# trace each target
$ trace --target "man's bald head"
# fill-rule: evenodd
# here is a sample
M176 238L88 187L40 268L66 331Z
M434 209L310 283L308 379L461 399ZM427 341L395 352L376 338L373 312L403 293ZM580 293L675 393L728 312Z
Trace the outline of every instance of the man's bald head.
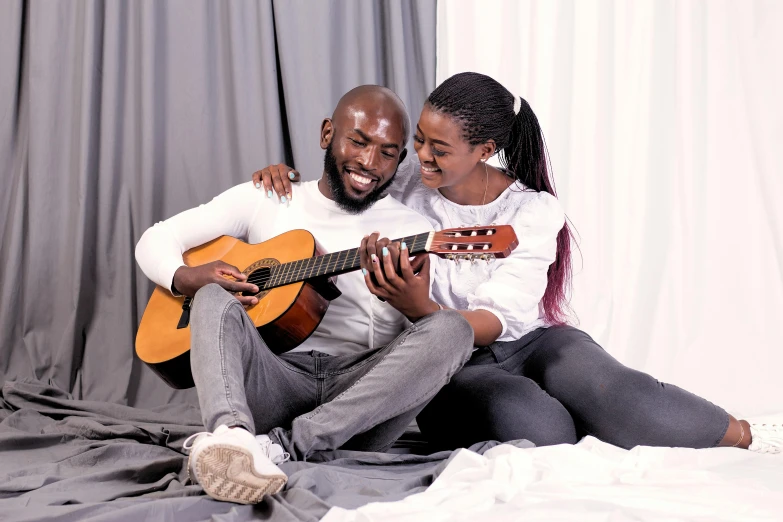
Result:
M409 137L410 125L405 106L394 92L384 87L373 85L365 85L353 89L344 95L337 104L332 117L322 121L320 145L325 151L323 183L319 183L319 188L323 194L333 200L343 209L352 213L360 213L382 197L407 153L405 147Z
M332 119L338 126L342 116L353 113L359 110L370 116L381 118L396 114L395 121L403 126L403 147L407 142L410 136L410 122L405 105L395 92L385 87L377 85L363 85L354 88L341 97L332 115Z

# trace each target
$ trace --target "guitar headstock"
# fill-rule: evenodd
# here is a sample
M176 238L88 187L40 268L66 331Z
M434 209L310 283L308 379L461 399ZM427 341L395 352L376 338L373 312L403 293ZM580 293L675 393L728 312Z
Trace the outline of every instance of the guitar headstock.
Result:
M462 260L490 260L496 258L506 258L516 247L519 243L511 225L492 225L471 227L446 229L434 233L433 238L427 249L431 253L447 259Z

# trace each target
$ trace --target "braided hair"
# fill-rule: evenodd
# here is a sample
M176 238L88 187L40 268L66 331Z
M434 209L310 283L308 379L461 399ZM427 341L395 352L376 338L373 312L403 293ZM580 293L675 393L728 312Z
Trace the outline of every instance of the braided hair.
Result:
M462 126L464 139L473 147L491 140L495 142L500 161L507 173L528 188L539 192L544 191L556 197L545 141L537 118L528 103L522 97L519 111L515 114L515 97L497 81L485 75L473 72L455 74L443 82L429 96L427 102L434 111L450 116ZM564 324L570 313L567 294L571 281L571 232L566 222L558 234L556 259L548 268L548 282L542 301L546 320L551 324Z

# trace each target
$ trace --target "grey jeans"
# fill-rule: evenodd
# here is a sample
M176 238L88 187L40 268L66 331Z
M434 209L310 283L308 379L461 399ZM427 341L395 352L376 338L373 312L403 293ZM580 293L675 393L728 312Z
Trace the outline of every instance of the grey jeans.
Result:
M277 356L267 347L240 303L218 285L212 284L201 288L195 296L191 317L191 366L205 427L211 431L221 424L243 427L252 433L267 433L297 460L306 459L316 451L337 449L341 447L370 451L382 451L390 447L427 403L470 358L473 344L473 332L466 320L456 311L440 311L420 319L385 347L357 354L332 356L317 351L288 353Z
M716 446L726 433L729 423L728 413L710 402L671 384L663 383L646 374L624 366L610 355L586 333L568 325L537 329L516 341L495 343L474 353L471 359L436 396L417 418L422 433L438 448L466 447L478 441L527 439L539 446L575 442L584 435L591 435L620 447L629 448L639 445L707 448Z

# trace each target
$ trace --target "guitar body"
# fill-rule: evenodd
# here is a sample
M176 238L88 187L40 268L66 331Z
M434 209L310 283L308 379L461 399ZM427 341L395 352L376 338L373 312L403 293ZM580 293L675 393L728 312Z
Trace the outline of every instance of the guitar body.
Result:
M259 292L257 305L245 308L248 315L271 350L278 354L291 350L306 340L321 322L331 300L340 294L331 282L322 278L318 280L302 281ZM144 312L136 338L136 354L172 387L181 389L194 386L190 369L190 327L176 328L183 313L184 297L174 297L168 289L156 287ZM271 266L321 255L314 237L305 230L293 230L259 244L251 245L232 237L223 236L186 252L183 257L186 266L196 266L219 260L235 266L246 274L265 266Z

